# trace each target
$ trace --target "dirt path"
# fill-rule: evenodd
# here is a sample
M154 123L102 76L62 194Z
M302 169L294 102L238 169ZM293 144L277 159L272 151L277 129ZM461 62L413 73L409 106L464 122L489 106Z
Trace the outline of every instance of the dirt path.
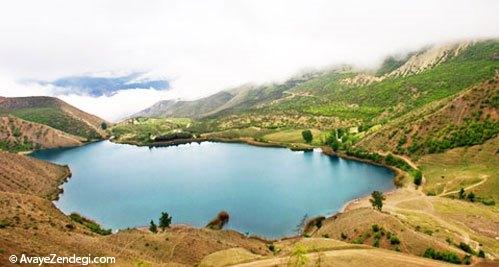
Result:
M462 188L466 191L470 190L471 189L481 185L487 181L488 179L487 175L486 177L485 175L482 180L479 182L472 185L468 186L464 188ZM452 190L454 191L447 192L445 191L438 195L439 196L446 196L452 194L458 193L461 190Z
M413 168L416 169L418 169L417 165L413 162L412 161L410 158L406 157L407 156L393 154L393 155L402 159ZM377 151L377 153L385 157L389 154L391 154L391 153L383 151Z
M377 267L393 266L397 265L404 266L453 266L445 263L428 259L381 249L346 249L342 250L334 250L304 254L303 256L306 260L305 266L363 266L367 265ZM277 266L295 266L294 263L296 259L288 256L289 257L283 257L260 260L236 265L232 266L250 267Z

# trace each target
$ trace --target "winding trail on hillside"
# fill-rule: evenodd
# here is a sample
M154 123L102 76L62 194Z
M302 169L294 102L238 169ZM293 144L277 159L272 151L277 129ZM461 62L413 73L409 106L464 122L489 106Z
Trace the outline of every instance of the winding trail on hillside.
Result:
M486 182L488 180L488 176L483 176L483 179L479 182L469 186L462 188L466 191L479 186ZM439 196L446 196L452 194L458 193L460 190L460 189L458 190L454 190L449 192L445 192L445 191L438 195Z
M453 266L449 264L411 255L403 254L387 250L365 248L367 249L351 249L333 250L318 252L307 253L302 255L306 258L306 265L321 266L321 263L327 265L332 262L334 266L360 266L365 265L367 261L369 266L386 266L390 263L392 265L400 264L404 266ZM275 258L265 259L230 266L241 266L249 267L256 266L260 267L265 266L299 266L299 264L295 263L297 257L288 256Z

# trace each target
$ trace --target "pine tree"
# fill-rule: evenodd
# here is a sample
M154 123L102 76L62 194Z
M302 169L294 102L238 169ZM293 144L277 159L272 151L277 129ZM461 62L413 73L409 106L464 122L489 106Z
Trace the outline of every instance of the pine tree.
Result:
M152 219L150 222L149 230L154 233L157 233L157 226Z
M166 212L162 212L159 221L159 226L164 232L164 229L169 227L171 223L172 219L172 217Z

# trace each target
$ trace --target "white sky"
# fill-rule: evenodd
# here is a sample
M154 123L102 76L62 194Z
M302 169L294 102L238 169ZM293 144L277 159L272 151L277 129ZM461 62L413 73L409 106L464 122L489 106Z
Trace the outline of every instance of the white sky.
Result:
M111 97L65 96L61 98L87 111L111 120L146 107L162 99L171 98L191 99L248 82L280 81L305 68L318 68L343 63L349 63L364 67L374 67L387 54L417 49L427 44L452 41L468 38L499 37L499 0L397 1L254 1L227 0L223 1L130 1L126 0L28 1L3 1L0 8L0 95L9 96L32 95L52 95L50 88L18 82L27 79L52 80L61 77L92 73L119 73L135 71L147 71L151 77L168 77L173 88L169 91L139 90L123 91Z

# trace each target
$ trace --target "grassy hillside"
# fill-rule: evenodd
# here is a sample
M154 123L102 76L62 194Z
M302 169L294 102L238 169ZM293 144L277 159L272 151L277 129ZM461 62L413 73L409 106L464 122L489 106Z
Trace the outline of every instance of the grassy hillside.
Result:
M498 87L496 73L499 68L499 61L495 56L499 50L499 43L496 39L430 48L412 53L395 64L393 58L382 65L384 75L361 83L352 82L357 76L370 77L367 73L358 73L346 67L324 72L313 73L295 78L281 84L274 84L223 92L212 96L191 102L183 101L178 109L169 106L169 111L160 115L165 117L193 113L205 115L196 116L194 122L184 129L197 135L216 132L225 133L229 132L234 136L260 139L269 132L284 137L286 143L286 131L305 129L316 129L332 133L339 130L350 133L352 127L357 127L357 131L341 136L342 149L357 145L373 150L387 150L401 154L418 155L443 151L450 148L480 144L498 134L497 109ZM226 95L227 99L220 102L220 95ZM319 138L326 142L325 134ZM201 107L209 107L199 113ZM415 120L419 126L411 126ZM441 115L431 116L434 111ZM454 114L460 114L457 121ZM430 116L424 120L419 119L425 116Z
M380 129L367 135L358 145L372 150L390 150L402 154L406 154L414 156L430 153L437 153L453 148L481 144L497 135L499 131L498 113L499 83L499 75L461 92L454 96L430 103L421 108L412 111L383 125Z
M15 152L27 151L44 148L51 148L81 145L86 139L78 136L71 135L47 126L46 125L23 120L19 118L11 116L0 117L0 150Z
M39 124L45 125L71 135L80 137L89 140L100 139L106 136L106 132L102 128L103 125L107 125L105 121L97 117L84 112L56 98L48 97L17 97L13 98L0 98L0 115L7 115L19 118L23 120Z

